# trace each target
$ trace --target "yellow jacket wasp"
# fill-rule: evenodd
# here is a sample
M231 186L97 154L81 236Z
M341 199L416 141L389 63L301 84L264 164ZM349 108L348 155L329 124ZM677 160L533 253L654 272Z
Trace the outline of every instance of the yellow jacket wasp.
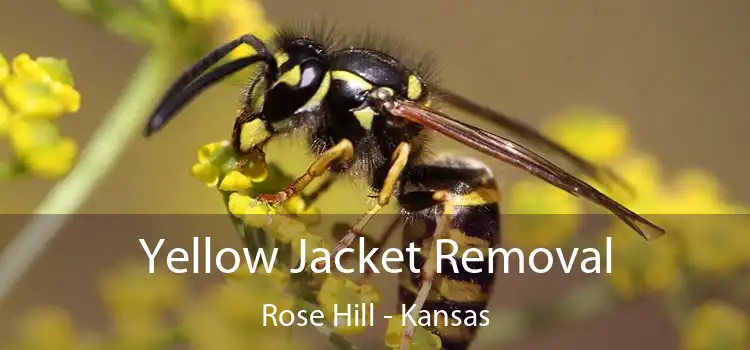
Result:
M664 235L663 230L541 156L519 144L450 117L431 106L440 102L495 122L517 136L564 156L587 175L599 180L606 177L619 181L614 174L587 162L541 134L517 121L428 82L428 74L417 65L406 64L387 53L370 45L339 46L322 33L304 33L287 29L280 31L272 45L267 46L253 35L244 35L213 50L188 69L175 81L153 113L145 130L146 137L159 131L189 102L207 88L240 70L256 63L263 63L263 68L248 87L232 133L233 148L238 155L261 151L267 142L277 136L303 131L308 137L310 148L316 159L306 172L278 193L262 195L258 199L273 204L278 204L303 191L312 181L328 172L364 177L377 195L377 202L352 228L337 245L332 255L351 244L369 220L395 195L407 222L423 224L405 228L404 241L420 245L446 238L477 241L488 247L499 245L499 194L491 171L481 162L463 156L423 157L427 131L437 132L492 157L518 167L575 196L581 196L607 209L646 239ZM402 303L417 305L413 310L478 310L485 307L493 284L491 275L467 277L460 273L450 276L436 276L434 254L420 257L424 264L420 276L408 275L401 279L400 298ZM440 336L446 349L463 349L469 345L476 331L475 327L462 328L436 327L431 330ZM243 44L254 48L255 54L229 61L207 71L233 50ZM414 328L410 324L404 332L402 349L408 347Z

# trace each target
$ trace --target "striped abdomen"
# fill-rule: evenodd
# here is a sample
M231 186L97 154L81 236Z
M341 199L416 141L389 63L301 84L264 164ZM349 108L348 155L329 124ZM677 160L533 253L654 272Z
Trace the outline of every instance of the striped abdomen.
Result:
M442 166L439 172L422 172L420 179L424 180L410 192L408 183L399 198L405 223L404 232L404 249L412 242L421 249L419 254L415 254L415 266L422 272L433 241L437 234L436 229L438 220L444 219L443 213L451 209L454 214L443 237L452 241L455 245L443 243L440 250L444 257L450 254L457 248L454 265L448 258L438 262L442 271L435 276L432 288L419 316L431 317L429 329L441 337L444 349L466 349L471 342L478 328L487 324L488 313L485 309L493 287L493 275L489 271L488 249L498 247L500 240L500 221L499 194L488 170L477 172L477 168L446 167ZM399 302L407 308L414 303L422 278L421 273L412 274L406 261L400 277ZM461 257L467 248L477 248L482 251L483 261L466 261L469 270L483 270L477 274L466 270ZM453 204L440 202L425 204L428 195L437 191L445 191L453 194ZM447 176L437 183L430 177ZM475 253L468 257L478 257ZM407 181L415 179L406 177ZM455 175L450 179L449 174Z

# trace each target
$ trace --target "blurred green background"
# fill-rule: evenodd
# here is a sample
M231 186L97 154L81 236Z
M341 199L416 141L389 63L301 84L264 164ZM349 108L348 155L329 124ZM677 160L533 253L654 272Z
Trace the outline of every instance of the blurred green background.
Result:
M749 2L744 0L578 1L502 1L468 2L439 0L315 1L280 0L263 2L268 17L275 25L321 15L333 19L343 32L355 32L373 28L418 44L416 49L433 52L438 59L440 78L443 84L475 100L535 124L569 107L593 106L627 119L638 148L657 157L667 172L692 167L704 168L718 177L732 202L750 203L750 166L747 161L750 100L750 79ZM179 120L153 140L135 139L113 171L83 207L82 213L143 214L224 213L224 209L215 192L197 184L188 171L200 144L229 137L241 86L227 84L210 90L180 116ZM65 11L55 1L7 1L0 2L0 50L8 59L24 51L33 56L53 56L67 59L82 97L81 112L61 119L62 132L75 138L82 147L115 100L146 50ZM132 243L136 234L112 233L65 233L45 253L41 268L34 268L5 305L0 305L0 325L12 324L15 316L32 305L50 303L66 306L83 319L99 314L87 300L97 296L91 292L96 275L119 254L139 248ZM512 347L516 349L548 348L621 349L637 347L653 349L675 348L675 339L664 316L647 300L619 313L561 329ZM54 183L31 179L0 185L0 213L30 213ZM521 297L544 294L553 285L576 283L546 276L504 280L492 308L502 307ZM284 151L284 167L297 174L310 160L301 152ZM357 213L366 209L365 198L348 197L343 213ZM501 185L523 174L500 164ZM8 242L20 226L3 226L0 246ZM353 189L342 184L327 199L335 202ZM270 158L294 144L289 142L275 145L268 153ZM435 149L458 149L453 142L435 140Z

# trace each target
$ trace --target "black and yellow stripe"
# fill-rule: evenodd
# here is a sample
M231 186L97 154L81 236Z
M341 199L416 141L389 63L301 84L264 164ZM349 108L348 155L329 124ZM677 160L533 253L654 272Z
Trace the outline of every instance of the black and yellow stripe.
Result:
M448 205L454 214L448 227L448 235L459 247L456 257L458 271L454 271L451 262L442 261L442 271L434 280L432 289L422 309L440 319L457 310L463 318L471 310L478 315L485 309L494 284L494 277L489 271L490 258L477 262L466 262L471 269L482 269L482 273L471 273L463 269L463 264L460 257L467 248L477 248L483 251L497 246L500 242L500 194L488 170L475 167L465 167L468 163L454 162L426 165L405 175L403 186L405 190L400 197L401 207L408 208L403 215L408 216L404 229L404 247L413 241L420 249L420 254L415 254L415 266L420 267L427 261L438 221L442 219ZM427 328L441 337L444 349L466 349L474 338L478 327L451 325L452 319ZM422 276L410 272L407 261L400 277L399 302L409 308L415 301ZM425 203L426 194L444 190L451 194L451 202Z

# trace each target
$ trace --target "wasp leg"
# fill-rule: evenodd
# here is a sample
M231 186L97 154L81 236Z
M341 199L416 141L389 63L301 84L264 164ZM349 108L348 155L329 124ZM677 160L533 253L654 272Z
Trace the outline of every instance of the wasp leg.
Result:
M435 231L435 236L432 241L424 263L421 270L421 280L419 289L410 314L413 319L417 317L429 295L432 285L437 273L437 256L436 252L438 240L449 238L449 230L450 224L453 218L454 208L452 202L452 197L448 192L440 191L435 193L433 199L443 202L443 212L438 221ZM413 322L408 321L401 340L400 350L406 350L410 347L416 326Z
M326 173L335 162L346 162L352 160L354 153L353 145L348 139L343 139L337 144L327 150L316 159L309 167L304 175L294 180L281 191L273 194L265 194L258 197L258 200L274 205L280 204L295 195L299 194L315 179Z
M337 244L333 250L331 256L335 256L341 250L351 245L354 240L362 231L372 217L380 211L383 207L389 203L393 195L394 189L408 161L411 150L411 146L407 143L401 143L396 149L393 155L391 165L387 174L382 188L378 194L378 202L363 216L357 222Z
M307 194L302 194L302 197L309 207L314 204L320 197L322 195L326 193L330 188L339 178L339 174L335 173L329 173L320 185L309 193Z
M385 244L390 238L399 226L401 222L401 217L397 216L388 227L379 239L378 239L373 248L378 250L375 255L374 259L379 259L382 254L382 249ZM358 284L363 284L367 282L371 276L374 271L368 264L367 268L364 272Z

